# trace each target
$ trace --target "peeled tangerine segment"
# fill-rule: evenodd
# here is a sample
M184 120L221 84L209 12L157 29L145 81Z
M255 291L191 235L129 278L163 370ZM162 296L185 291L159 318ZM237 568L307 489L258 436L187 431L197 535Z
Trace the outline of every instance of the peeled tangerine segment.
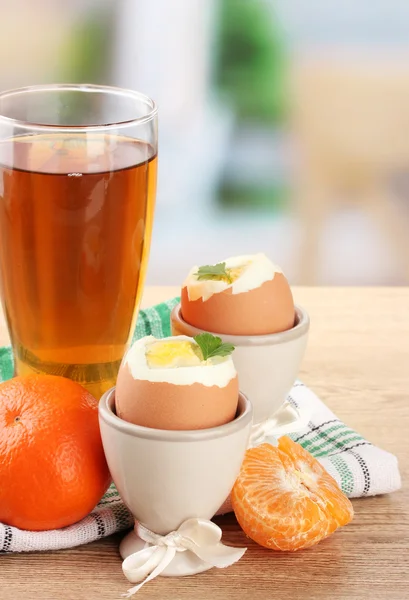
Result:
M353 507L336 482L315 458L286 435L279 439L278 448L267 443L247 451L240 473L232 492L232 505L238 521L244 532L257 543L271 549L285 551L294 551L312 546L333 533L336 529L349 523L353 517Z

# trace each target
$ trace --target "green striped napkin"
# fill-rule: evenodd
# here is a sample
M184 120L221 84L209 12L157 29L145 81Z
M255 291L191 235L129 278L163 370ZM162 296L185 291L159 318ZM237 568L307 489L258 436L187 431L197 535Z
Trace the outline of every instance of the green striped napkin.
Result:
M296 381L289 395L288 401L300 409L307 408L312 417L305 430L290 436L320 461L327 470L336 480L345 494L352 498L393 492L400 488L401 483L397 460L395 456L373 445L339 420L312 391L301 382ZM0 523L0 551L15 552L64 549L91 542L133 526L133 518L122 502L113 484L93 512L80 522L60 530L41 532L22 531ZM176 298L159 305L140 311L134 336L135 340L148 334L159 338L171 335L170 326L170 312L180 299ZM0 379L5 380L12 376L13 368L10 348L1 348L0 353Z

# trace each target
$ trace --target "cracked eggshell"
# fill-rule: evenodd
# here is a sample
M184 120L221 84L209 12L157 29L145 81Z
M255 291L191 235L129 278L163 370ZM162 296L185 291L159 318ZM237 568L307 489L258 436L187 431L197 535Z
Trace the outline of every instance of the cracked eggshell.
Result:
M152 382L134 379L126 365L119 376L116 391L116 406L117 416L128 422L146 427L168 430L193 430L210 428L220 426L233 420L237 411L238 397L239 392L237 376L233 379L223 388L216 386L206 386L196 383L185 386L181 386L165 382Z
M294 326L295 312L293 297L288 281L282 273L275 272L272 279L266 281L259 286L244 292L234 294L231 286L217 293L213 293L206 301L201 297L191 300L186 286L182 288L181 297L181 313L184 320L192 326L209 332L230 335L262 335L276 333L288 330Z

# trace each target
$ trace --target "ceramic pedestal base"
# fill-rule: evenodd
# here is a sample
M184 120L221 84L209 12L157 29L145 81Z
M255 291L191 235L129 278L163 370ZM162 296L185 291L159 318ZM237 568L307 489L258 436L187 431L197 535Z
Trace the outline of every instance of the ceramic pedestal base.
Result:
M160 576L165 576L172 577L193 575L201 573L212 568L212 565L206 563L200 559L193 553L187 550L182 552L177 552L171 563L161 572ZM141 550L149 546L149 544L137 536L133 529L121 542L119 548L120 554L123 560L132 554Z

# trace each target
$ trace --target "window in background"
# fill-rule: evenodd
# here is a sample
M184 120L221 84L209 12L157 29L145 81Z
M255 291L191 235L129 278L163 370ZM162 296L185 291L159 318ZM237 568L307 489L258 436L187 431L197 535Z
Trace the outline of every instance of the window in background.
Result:
M112 84L143 91L157 101L160 113L159 174L157 203L148 281L155 284L180 283L193 263L211 263L230 255L263 251L281 265L292 283L349 284L397 284L408 282L406 233L397 233L408 226L408 195L409 150L406 145L409 116L407 63L409 55L409 6L406 0L348 0L336 5L325 0L127 0L72 0L68 3L49 0L0 0L2 18L0 25L0 89L43 83L68 81ZM346 182L358 166L371 161L373 168L365 190L335 204L334 194L322 180L322 173L328 173L328 157L340 166L337 184ZM305 157L320 140L319 163L311 170ZM301 166L318 180L310 184L300 180ZM349 149L340 161L338 132ZM330 94L326 96L324 81L328 74L332 79ZM364 141L378 139L382 123L383 142ZM293 80L304 81L294 93ZM363 153L358 161L355 150L359 145ZM362 139L353 140L360 130ZM320 144L325 137L331 145ZM391 207L400 206L392 216ZM319 71L320 85L314 79Z

